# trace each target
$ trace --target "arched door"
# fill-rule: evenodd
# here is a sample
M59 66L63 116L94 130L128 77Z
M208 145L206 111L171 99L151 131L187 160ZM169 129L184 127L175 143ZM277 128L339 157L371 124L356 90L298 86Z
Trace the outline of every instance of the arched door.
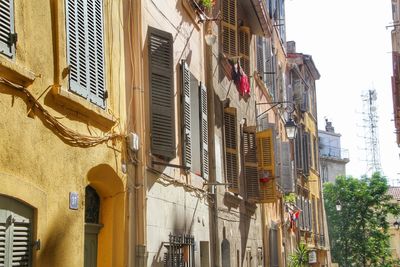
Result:
M15 266L23 266L28 267L32 266L32 235L33 209L19 201L12 198L0 195L0 266L8 267Z
M95 189L91 186L87 186L85 190L85 228L84 251L84 267L97 267L97 258L98 238L98 234L102 226L99 222L100 206L100 198Z

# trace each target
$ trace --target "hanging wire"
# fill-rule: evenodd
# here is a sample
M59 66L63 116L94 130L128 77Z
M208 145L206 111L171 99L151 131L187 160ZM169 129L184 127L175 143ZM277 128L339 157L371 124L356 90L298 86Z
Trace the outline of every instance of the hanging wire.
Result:
M10 87L17 90L25 95L27 99L30 104L30 110L38 110L43 114L45 122L50 126L54 128L62 139L74 146L87 147L92 147L111 140L123 139L125 135L115 133L113 132L116 125L111 129L111 131L104 136L96 136L84 135L77 132L67 127L57 120L57 118L51 115L42 105L32 94L28 89L21 85L12 82L4 78L0 77L0 83L1 83Z

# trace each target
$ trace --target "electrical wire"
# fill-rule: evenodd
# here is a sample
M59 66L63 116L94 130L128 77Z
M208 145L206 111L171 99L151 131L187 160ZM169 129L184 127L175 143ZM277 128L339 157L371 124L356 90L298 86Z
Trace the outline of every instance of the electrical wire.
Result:
M124 135L113 132L116 125L104 136L96 136L84 135L70 129L60 122L59 122L57 118L51 115L42 105L32 94L28 89L21 85L12 82L4 78L0 77L0 83L17 90L22 93L27 97L27 100L30 104L30 109L39 111L43 114L45 122L50 126L54 128L62 139L72 145L82 147L91 147L107 142L111 140L123 139Z

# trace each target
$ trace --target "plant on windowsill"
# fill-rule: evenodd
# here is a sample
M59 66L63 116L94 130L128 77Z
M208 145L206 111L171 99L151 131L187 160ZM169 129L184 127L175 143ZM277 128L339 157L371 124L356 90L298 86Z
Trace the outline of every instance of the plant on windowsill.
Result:
M211 11L212 8L215 4L215 0L192 0L193 3L193 7L199 11L200 12L205 13L209 11Z
M295 204L296 198L296 194L292 193L290 193L285 195L284 194L284 199L285 203L288 203Z

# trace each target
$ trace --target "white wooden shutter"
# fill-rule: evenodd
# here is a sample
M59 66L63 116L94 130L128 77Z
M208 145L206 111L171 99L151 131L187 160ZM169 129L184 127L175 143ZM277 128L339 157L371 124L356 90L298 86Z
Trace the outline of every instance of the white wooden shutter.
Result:
M282 169L281 176L282 186L284 190L285 193L289 193L294 192L295 188L295 183L292 168L292 163L290 157L290 143L286 141L281 143L282 152L281 155L282 160L281 171Z
M87 98L89 94L87 83L88 72L87 59L87 18L86 20L87 12L87 5L81 4L78 5L78 0L66 0L66 16L67 38L67 58L70 69L69 81L70 85L70 90L83 97Z
M201 152L202 158L201 156L202 164L202 176L204 179L208 179L209 173L209 164L208 143L208 116L207 95L207 88L201 82L200 87L200 97L201 121L200 119L201 127Z
M191 152L192 154L191 147L191 116L190 93L190 72L186 63L183 61L181 66L182 68L182 101L183 109L182 107L183 124L182 126L183 130L182 135L183 133L183 155L184 165L190 168L191 166Z
M11 198L0 196L0 266L8 267L15 266L24 266L29 267L31 266L32 244L32 238L31 234L32 230L33 210L29 207Z
M14 30L14 4L13 0L1 0L0 3L0 53L1 53L11 58L14 54L15 50L15 43L16 39L13 40L12 36L16 37Z
M175 137L175 124L174 101L173 58L173 40L171 34L151 27L149 27L148 34L149 38L148 41L149 67L150 101L151 141L151 149L153 154L164 157L170 160L176 156Z
M8 243L9 243L6 238L6 230L7 230L6 226L6 222L7 218L6 211L0 209L0 266L5 266L6 256L6 252L8 255L9 250L8 247Z
M88 24L87 22L88 32L88 43L87 41L88 49L88 74L89 98L91 102L103 108L105 107L105 101L106 97L105 92L104 46L103 33L103 0L88 0L87 14Z
M104 46L103 31L103 4L102 0L89 0L83 3L77 0L67 0L66 2L67 50L67 57L70 68L69 82L71 91L89 100L96 105L105 108L105 101L106 97L105 88Z

